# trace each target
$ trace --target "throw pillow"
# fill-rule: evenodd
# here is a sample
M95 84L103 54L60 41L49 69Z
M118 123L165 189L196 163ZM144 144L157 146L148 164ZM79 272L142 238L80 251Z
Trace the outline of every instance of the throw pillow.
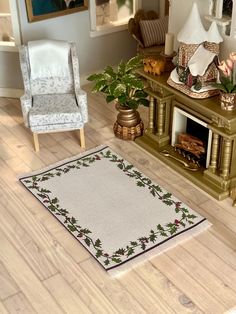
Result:
M147 47L163 44L165 43L165 34L167 33L168 29L168 15L164 17L159 19L153 20L142 20L138 23L140 23L140 28L143 40L144 46Z

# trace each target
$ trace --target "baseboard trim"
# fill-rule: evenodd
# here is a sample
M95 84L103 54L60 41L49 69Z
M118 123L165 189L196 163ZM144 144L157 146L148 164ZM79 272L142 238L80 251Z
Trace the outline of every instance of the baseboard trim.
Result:
M23 89L19 89L5 88L0 88L0 97L16 98L20 98L23 95L24 91Z

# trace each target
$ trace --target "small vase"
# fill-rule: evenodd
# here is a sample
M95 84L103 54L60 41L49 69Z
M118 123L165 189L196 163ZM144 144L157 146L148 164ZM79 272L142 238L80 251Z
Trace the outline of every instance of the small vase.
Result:
M144 127L143 123L137 110L123 106L118 103L117 102L116 107L117 111L119 112L117 116L117 120L114 125L113 129L116 136L121 139L128 140L135 140L135 138L142 135Z
M226 93L220 92L220 97L221 109L229 111L236 109L236 93Z
M117 103L116 106L117 111L119 112L117 116L117 121L121 126L130 127L136 126L140 121L140 116L138 111L134 109L123 106Z

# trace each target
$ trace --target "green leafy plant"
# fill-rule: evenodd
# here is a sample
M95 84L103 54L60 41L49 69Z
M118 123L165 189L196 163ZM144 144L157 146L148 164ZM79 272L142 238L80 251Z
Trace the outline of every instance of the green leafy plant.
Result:
M140 56L136 56L127 61L128 62L121 61L116 70L114 70L111 66L107 66L103 71L103 72L90 75L88 78L89 81L93 81L95 84L92 90L93 93L100 92L106 95L106 99L107 103L115 101L127 108L137 109L139 105L149 106L149 102L146 98L147 94L144 90L144 85L142 79L137 76L135 72L142 64L142 59Z
M218 67L220 70L221 71L220 76L220 83L216 83L215 86L220 90L226 93L236 93L236 81L235 74L236 76L235 70L236 56L236 52L231 52L228 59L225 61L226 60L221 61Z

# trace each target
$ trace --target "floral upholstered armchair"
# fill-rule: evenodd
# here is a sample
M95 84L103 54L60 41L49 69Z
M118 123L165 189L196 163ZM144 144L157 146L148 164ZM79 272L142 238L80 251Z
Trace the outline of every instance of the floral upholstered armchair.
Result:
M25 93L21 98L21 104L24 122L27 127L33 132L35 150L39 152L38 134L60 131L80 130L80 139L81 147L85 149L84 124L88 121L87 102L87 94L80 88L79 65L77 52L75 44L62 41L47 40L31 41L26 45L21 46L19 50L21 68L23 77Z

